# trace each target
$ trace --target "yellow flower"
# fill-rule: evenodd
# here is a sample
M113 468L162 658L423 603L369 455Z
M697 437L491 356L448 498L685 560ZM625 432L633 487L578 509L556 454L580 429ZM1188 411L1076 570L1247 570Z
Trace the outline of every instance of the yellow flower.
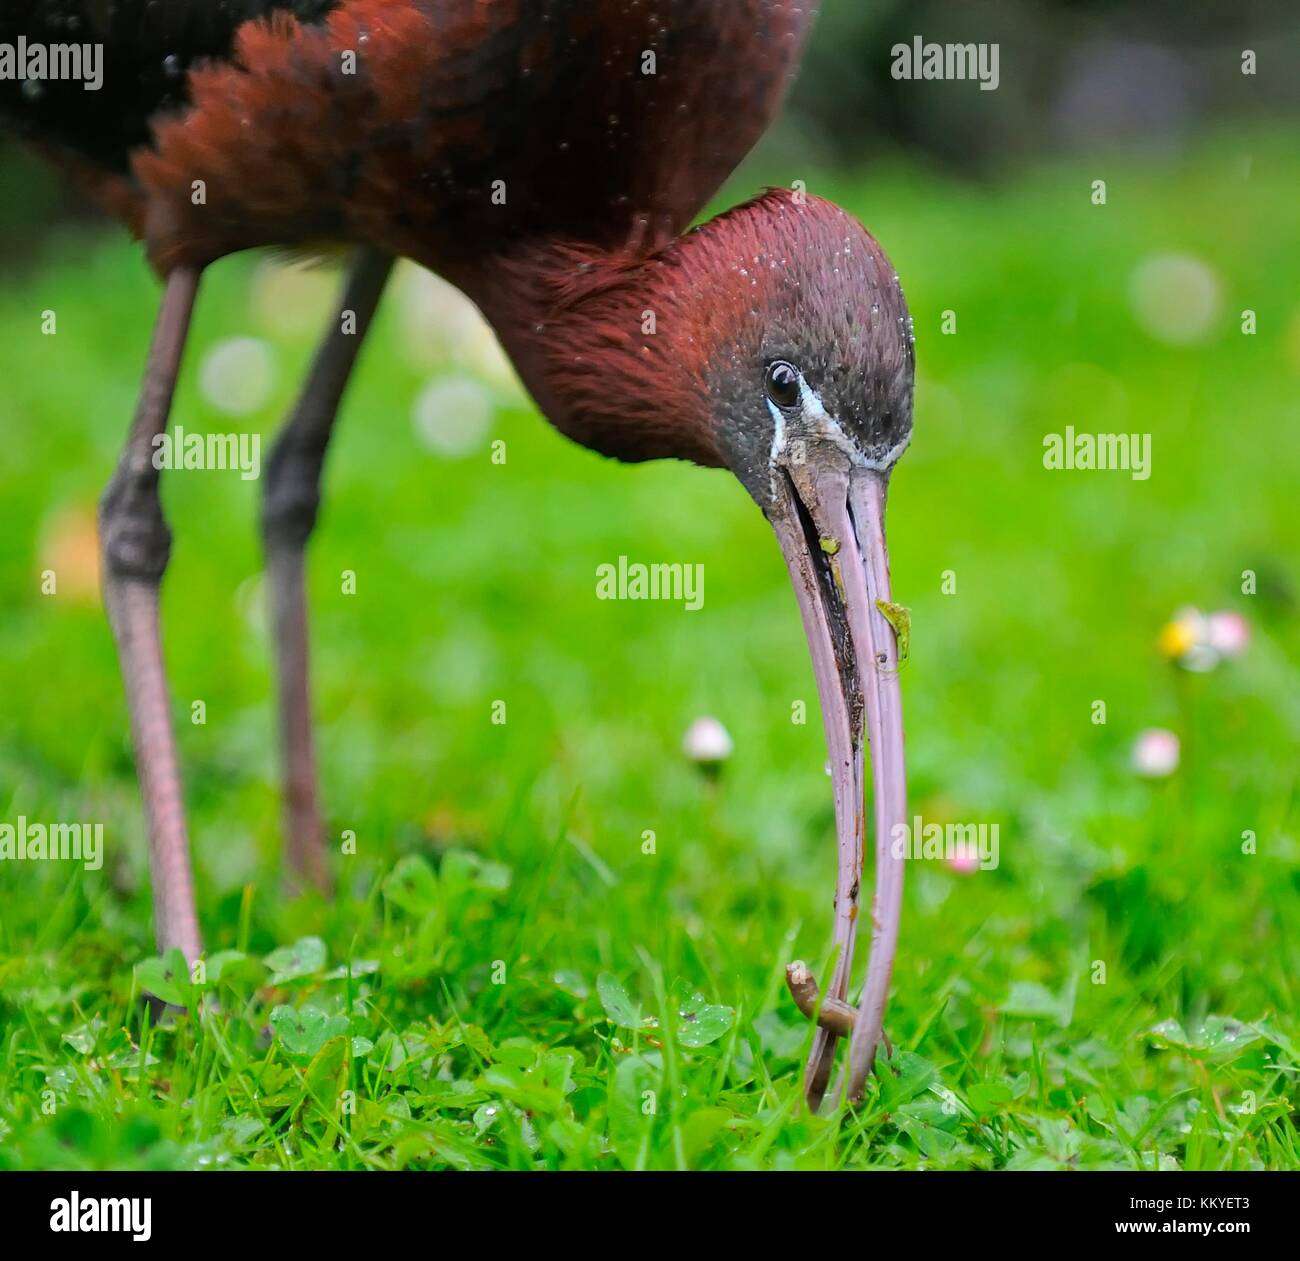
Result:
M1166 624L1160 631L1157 642L1160 653L1169 660L1178 660L1186 655L1196 644L1198 640L1196 624L1190 618L1178 618Z
M1214 642L1211 632L1211 620L1196 607L1188 606L1179 610L1171 621L1162 628L1157 641L1159 650L1163 656L1184 670L1201 673L1214 669L1223 655Z

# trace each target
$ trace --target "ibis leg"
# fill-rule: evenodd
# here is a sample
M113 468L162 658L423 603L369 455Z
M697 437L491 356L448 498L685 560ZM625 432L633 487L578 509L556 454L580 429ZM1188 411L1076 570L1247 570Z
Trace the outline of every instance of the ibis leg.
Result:
M326 892L330 884L319 798L310 695L305 564L305 546L318 520L323 465L339 404L392 265L392 258L362 247L350 266L341 305L317 352L300 397L272 451L266 470L262 519L276 662L288 875L293 885L309 884Z
M157 944L161 953L177 946L191 962L202 953L172 716L162 648L159 607L160 584L170 555L171 534L163 516L159 496L159 470L154 466L155 440L165 431L199 279L196 269L177 269L168 277L133 423L116 470L99 504L99 526L104 596L121 663L139 778L147 822Z

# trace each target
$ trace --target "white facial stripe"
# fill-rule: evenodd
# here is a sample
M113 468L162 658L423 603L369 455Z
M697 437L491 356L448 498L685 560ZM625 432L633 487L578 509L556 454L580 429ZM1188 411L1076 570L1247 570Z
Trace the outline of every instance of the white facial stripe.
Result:
M801 398L800 407L801 415L810 434L830 443L846 454L854 466L875 471L886 471L894 465L910 444L911 430L879 459L868 458L845 433L838 421L828 413L820 397L800 374L799 381ZM778 456L784 453L787 444L783 411L768 399L768 407L774 418L773 438L769 465L775 470Z
M767 405L773 418L773 435L769 462L771 469L775 468L778 456L785 450L785 425L783 411L767 398Z

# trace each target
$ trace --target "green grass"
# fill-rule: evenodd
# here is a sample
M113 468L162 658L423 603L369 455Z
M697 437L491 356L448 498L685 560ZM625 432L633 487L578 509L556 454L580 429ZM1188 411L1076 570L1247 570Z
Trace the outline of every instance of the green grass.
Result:
M334 901L282 894L269 652L258 604L257 486L217 472L172 475L164 491L177 542L165 589L165 620L215 1012L153 1026L140 996L153 948L142 823L113 648L95 597L75 575L93 553L83 528L129 419L157 291L135 250L117 235L57 237L0 299L0 817L103 822L104 870L0 862L0 1165L98 1167L1296 1167L1300 957L1297 427L1300 422L1300 253L1292 248L1300 169L1291 140L1262 135L1205 142L1185 161L1075 160L984 191L905 167L811 184L857 212L889 249L913 303L921 374L915 439L894 480L890 524L896 596L914 609L905 681L911 807L926 818L999 824L999 868L965 878L940 863L912 863L888 1028L899 1054L860 1110L815 1119L800 1113L798 1079L809 1034L781 982L788 958L826 958L834 864L831 802L812 678L789 585L767 527L732 478L680 465L617 467L567 444L507 394L492 424L509 457L437 458L412 433L411 402L429 375L402 351L400 303L387 306L345 409L311 561L317 707L330 837L356 833ZM275 397L250 422L270 434L311 349L312 333L268 334L247 299L254 260L232 259L205 283L175 417L189 428L237 426L200 397L197 366L207 347L237 333L268 338L277 362ZM1220 278L1220 316L1192 347L1162 345L1135 320L1128 291L1137 264L1165 250L1195 254ZM1154 651L1159 627L1185 603L1244 612L1254 633L1247 655L1205 676L1180 675ZM618 556L705 566L705 608L595 600L595 569ZM1043 470L1042 437L1065 427L1152 434L1153 477ZM680 756L683 730L704 712L726 722L737 750L714 786ZM1170 780L1140 781L1127 764L1134 734L1151 725L1180 731L1184 763ZM41 571L60 568L59 594L41 595ZM1107 179L1108 205L1089 203L1091 179ZM1240 334L1241 309L1258 311L1258 334Z

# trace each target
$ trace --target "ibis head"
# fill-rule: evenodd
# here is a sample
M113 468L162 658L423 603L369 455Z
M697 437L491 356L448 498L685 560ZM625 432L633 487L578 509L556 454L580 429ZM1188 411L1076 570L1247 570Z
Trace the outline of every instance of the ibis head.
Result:
M756 242L738 255L730 288L719 290L718 303L741 316L710 357L712 410L721 454L773 525L792 579L812 655L828 741L837 819L839 865L835 922L839 954L827 996L846 998L860 898L871 907L872 955L850 1046L847 1090L856 1097L872 1067L882 1026L901 909L902 860L893 846L907 818L899 664L884 521L889 476L912 438L914 364L912 327L898 277L875 240L851 216L828 203L789 196L763 199L746 228ZM863 889L866 742L869 747L876 840L876 889L869 903ZM826 1090L834 1048L830 1034L817 1030L805 1084L814 1105Z
M827 997L846 998L863 881L867 752L869 748L875 823L877 884L871 907L873 950L850 1053L849 1090L857 1094L872 1067L892 965L902 890L902 859L894 854L895 829L907 821L896 628L901 611L892 601L883 516L890 475L911 439L914 366L912 326L897 275L876 241L853 217L827 201L782 189L713 219L649 258L620 260L562 251L534 270L550 276L551 296L545 316L502 330L506 343L543 409L558 427L588 447L627 461L671 456L732 470L775 529L794 586L813 660L830 753L840 858L835 913L837 960ZM828 1083L834 1041L819 1030L809 1067L808 1094L819 1101Z

